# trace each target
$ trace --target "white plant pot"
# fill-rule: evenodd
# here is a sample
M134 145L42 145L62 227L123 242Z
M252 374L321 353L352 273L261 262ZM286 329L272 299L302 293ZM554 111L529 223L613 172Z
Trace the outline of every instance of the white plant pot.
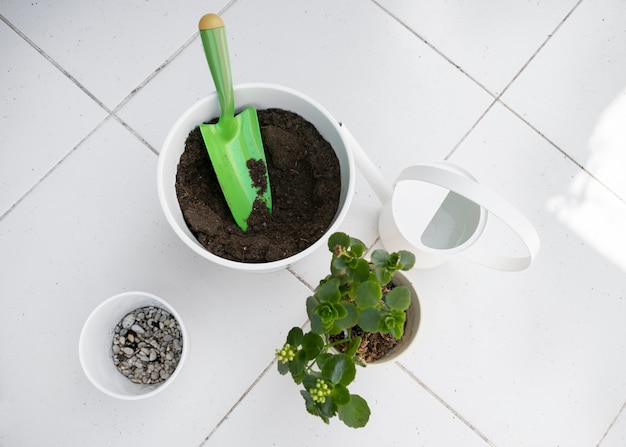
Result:
M177 167L189 132L201 123L220 115L220 109L217 94L213 93L194 104L177 120L165 140L159 158L157 181L159 199L166 218L176 234L186 245L203 258L225 267L251 272L269 272L279 270L306 257L325 243L329 235L335 232L347 214L354 190L355 177L353 156L337 120L316 101L295 90L272 84L253 83L234 86L235 102L238 111L252 105L255 109L279 108L296 113L314 125L320 134L330 143L339 160L341 176L341 189L338 209L330 226L322 237L302 252L280 260L263 263L246 263L225 259L210 252L198 242L185 223L175 191L175 183Z
M397 286L405 286L410 289L412 301L410 306L407 310L405 330L403 336L391 352L381 359L366 364L371 365L378 365L398 360L409 348L416 338L421 319L421 309L418 296L412 283L402 272L396 272L393 277L392 283Z
M157 296L143 292L125 292L107 299L94 309L87 319L81 331L79 342L79 354L80 362L84 372L93 385L106 394L113 397L126 400L137 400L152 396L163 390L173 382L182 368L189 351L189 340L186 329L180 316L171 305ZM168 379L160 383L147 385L133 383L118 371L110 354L114 333L115 326L129 313L136 309L149 306L158 307L167 311L178 321L183 341L182 352L178 365Z

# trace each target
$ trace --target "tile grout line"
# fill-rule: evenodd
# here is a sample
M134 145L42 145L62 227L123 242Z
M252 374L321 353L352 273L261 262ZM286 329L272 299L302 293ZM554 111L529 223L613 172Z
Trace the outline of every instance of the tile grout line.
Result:
M169 65L186 49L199 37L199 31L195 31L192 35L161 64L136 87L110 112L118 122L158 157L160 153L149 143L133 128L117 114L131 99L165 68ZM231 7L237 0L231 0L217 13L221 15Z
M159 154L154 147L150 144L137 132L127 123L119 117L116 113L138 91L142 88L187 47L188 47L199 34L198 31L189 39L172 55L136 88L119 104L112 111L72 75L18 28L0 13L0 20L4 23L47 61L60 72L108 114L101 122L97 124L73 147L23 194L0 216L0 222L12 211L62 163L87 139L99 129L111 118L115 119L119 123L142 143L152 152L158 156ZM221 10L224 11L230 7L236 0L232 0Z
M622 197L602 181L589 171L581 164L538 129L507 104L502 101L496 101L513 114L521 121L536 133L550 145L560 152L566 158L587 175L599 184L615 197L622 202L626 202L626 198Z
M497 102L503 106L515 115L519 119L527 125L534 131L551 145L561 152L581 169L586 170L577 162L544 134L540 131L505 102L502 100L502 96L507 92L512 85L549 42L580 5L583 0L578 0L572 8L557 25L520 69L506 86L500 94L496 96L495 102Z
M459 65L437 48L421 35L412 29L404 22L385 8L376 0L370 0L382 10L428 46L472 81L487 93L495 99L478 118L476 121L452 148L445 158L446 160L456 152L456 151L493 107L497 102L506 106L509 110L514 111L501 101L502 96L506 93L511 86L545 46L580 5L583 0L578 0L576 3L554 29L546 38L508 83L500 93L495 94L468 73ZM540 135L545 138L545 136L534 127L530 126L534 130ZM549 142L567 156L567 154L546 138ZM523 120L526 124L530 125L526 120ZM520 117L520 115L514 112L516 116Z
M29 38L20 30L1 14L0 15L0 20L2 21L25 41L43 57L66 77L95 102L99 106L109 114L111 114L111 110L83 85L72 75L57 62L40 47Z
M92 135L106 123L112 117L111 110L57 62L5 17L0 13L0 21L4 22L7 26L36 51L54 67L58 70L108 114L97 124L73 147L64 155L49 169L23 194L0 216L0 222L12 211L35 189L72 154Z
M572 8L538 48L503 90L496 98L493 104L489 106L488 111L497 102L508 110L537 134L548 143L556 149L582 171L588 175L614 196L622 202L626 202L626 198L622 197L592 173L587 170L582 164L577 161L563 149L553 141L505 102L502 98L504 94L511 86L533 60L577 9L584 0L578 0ZM487 112L484 113L474 125L463 137L448 156L449 157L469 134Z
M469 136L479 124L482 120L498 101L497 97L490 103L484 111L478 118L470 127L461 137L458 142L454 145L450 152L444 157L444 160L448 160L456 151Z
M619 418L622 414L626 408L626 402L625 402L617 413L613 420L612 420L603 434L596 445L596 447L601 447L602 444L609 433L616 423Z
M493 98L497 98L497 95L492 92L485 86L463 69L460 65L456 64L453 60L436 47L425 38L414 30L406 23L392 13L378 2L378 0L371 0L374 4L408 31L420 40L441 57L464 75Z
M546 38L500 93L494 95L489 90L433 45L382 6L375 0L371 0L375 4L427 45L495 99L455 145L445 159L449 158L467 138L496 103L501 104L551 145L558 150L578 167L599 183L623 202L625 200L609 188L545 135L503 101L502 97L558 31L580 5L583 0L579 0ZM399 362L395 362L401 369L433 397L490 446L496 446L488 438L439 396ZM626 401L609 425L595 447L600 447L606 437L620 416L626 408Z
M264 369L261 373L244 392L235 403L227 412L206 437L202 441L199 445L199 447L203 447L210 439L235 410L242 402L252 390L265 375L276 362L276 358L274 358Z
M492 442L473 425L439 396L431 389L427 386L410 371L403 365L399 361L394 363L402 370L414 381L420 386L456 417L458 419L462 422L473 432L478 436L490 446L495 447L497 446Z
M136 131L127 123L116 114L112 114L111 116L139 141L144 145L153 153L158 157L160 153L148 142Z
M158 157L160 153L129 124L118 115L118 112L141 90L154 78L186 49L199 36L199 32L196 32L176 50L158 67L149 75L122 100L110 113L118 123L119 123L130 133L153 153Z
M484 117L493 107L497 103L503 106L513 114L548 143L560 152L575 165L603 187L614 196L622 202L626 202L626 198L622 197L602 181L589 171L558 145L516 111L501 98L532 61L551 39L554 35L576 10L583 0L579 0L563 19L549 35L506 86L500 94L496 95L494 100L487 108L470 128L460 139L444 159L448 159L454 153L473 131Z
M104 121L98 124L88 133L87 137L84 138L61 159L63 160L79 146L82 142L103 124L103 122L108 120L111 116L142 143L152 152L158 156L159 152L149 143L133 128L117 114L120 109L167 66L199 36L198 30L145 79L135 88L115 107L111 110L69 72L65 69L40 47L4 16L0 13L0 19L11 29L59 71L108 114ZM0 216L0 221L42 180L48 176L51 170L11 206L7 212ZM230 0L218 13L222 14L232 6L237 0ZM59 161L52 169L56 168L60 162Z
M578 0L577 2L546 38L507 84L500 93L494 95L494 101L489 105L485 111L455 145L450 152L445 158L447 160L459 147L477 126L484 117L493 107L497 103L502 104L524 122L556 148L567 156L567 154L547 138L540 132L509 107L502 101L502 97L509 89L512 85L547 44L580 5L583 0ZM462 69L461 72L469 76Z
M579 6L583 0L578 0L576 4L572 8L550 33L548 35L536 50L513 77L509 83L505 87L502 92L496 95L496 100L500 101L501 98L511 86L548 43L552 38L559 30L562 26L570 17Z
M314 287L309 284L303 277L293 270L292 266L290 265L286 267L286 270L291 273L294 277L309 289L309 290L314 291Z
M71 155L90 137L108 121L112 115L108 115L91 130L71 149L64 155L47 171L24 193L0 216L0 222L23 201L34 190L46 179Z
M149 75L122 100L110 113L115 114L125 105L156 76L184 51L188 47L196 40L199 35L199 31L197 31L176 50L158 67Z
M227 412L206 437L202 441L199 445L199 447L203 447L243 401L254 388L265 376L273 365L275 365L277 361L276 356L272 360L264 369L248 388L244 392L235 403ZM299 327L304 328L308 323L308 319Z
M412 29L398 17L394 15L380 4L377 0L371 0L372 2L388 15L398 22L402 26L425 44L441 57L458 70L469 79L494 99L485 110L471 126L468 130L453 147L449 153L443 158L446 160L451 156L472 132L477 126L487 113L488 113L498 100L500 95L494 93L463 69L460 65L456 64L454 61L417 32Z
M38 179L36 180L34 184L15 201L4 213L0 215L0 222L21 203L34 190L44 181L68 158L89 138L97 131L108 121L111 119L115 119L119 123L142 143L152 152L158 156L159 154L154 148L126 123L117 116L115 115L109 114L104 117L102 121L94 126L81 140L64 155Z
M158 67L149 75L122 100L110 113L115 114L134 96L141 90L155 77L175 59L199 37L199 31L195 31L190 38L189 38L177 49ZM237 0L231 0L217 13L221 15L229 9ZM121 120L120 123L124 123Z
M158 157L159 152L149 143L133 128L120 117L116 114L134 95L146 85L164 68L168 65L199 36L199 32L195 32L186 42L171 55L152 73L134 89L112 111L88 89L41 48L3 15L0 13L0 21L4 22L7 26L43 57L108 114L101 122L97 124L73 147L41 177L4 212L0 216L0 222L11 212L61 164L73 153L92 135L99 129L111 118L115 119L121 125ZM218 12L221 14L228 10L237 0L231 0Z

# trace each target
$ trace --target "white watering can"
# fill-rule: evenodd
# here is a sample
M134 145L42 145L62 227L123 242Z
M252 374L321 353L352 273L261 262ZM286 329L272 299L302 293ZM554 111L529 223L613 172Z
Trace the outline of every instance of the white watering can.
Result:
M524 215L497 194L480 185L472 175L464 169L451 163L442 161L420 164L406 168L399 175L392 188L346 127L341 125L359 169L383 204L379 217L379 231L381 242L387 251L410 250L416 255L416 268L428 268L438 266L453 256L457 255L485 266L500 270L517 271L527 268L539 250L540 240L536 230ZM528 252L526 256L511 257L493 253L474 245L482 234L489 214L495 215L511 229L523 242Z

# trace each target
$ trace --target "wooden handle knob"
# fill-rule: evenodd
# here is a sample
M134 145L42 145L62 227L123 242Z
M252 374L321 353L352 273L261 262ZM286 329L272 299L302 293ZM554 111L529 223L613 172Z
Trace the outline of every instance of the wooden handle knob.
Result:
M200 19L199 24L199 30L209 30L217 28L224 27L224 23L221 17L216 14L210 13L205 15Z

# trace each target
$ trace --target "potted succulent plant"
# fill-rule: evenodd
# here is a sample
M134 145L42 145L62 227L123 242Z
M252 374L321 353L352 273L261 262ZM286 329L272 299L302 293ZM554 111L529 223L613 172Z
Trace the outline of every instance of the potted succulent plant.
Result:
M343 233L333 233L328 240L328 247L332 254L330 274L322 279L312 295L305 302L311 330L305 334L299 326L289 330L284 346L276 351L278 370L281 375L290 374L296 384L301 384L304 388L301 392L308 412L328 423L330 418L337 416L348 426L355 428L362 427L369 421L370 410L366 401L360 395L350 393L348 387L356 377L356 365L364 366L369 363L366 345L377 345L369 338L393 339L392 350L383 360L404 350L415 336L419 324L420 312L415 292L400 272L411 269L415 261L413 254L407 251L391 253L378 249L373 251L369 260L365 258L366 247L362 242Z

